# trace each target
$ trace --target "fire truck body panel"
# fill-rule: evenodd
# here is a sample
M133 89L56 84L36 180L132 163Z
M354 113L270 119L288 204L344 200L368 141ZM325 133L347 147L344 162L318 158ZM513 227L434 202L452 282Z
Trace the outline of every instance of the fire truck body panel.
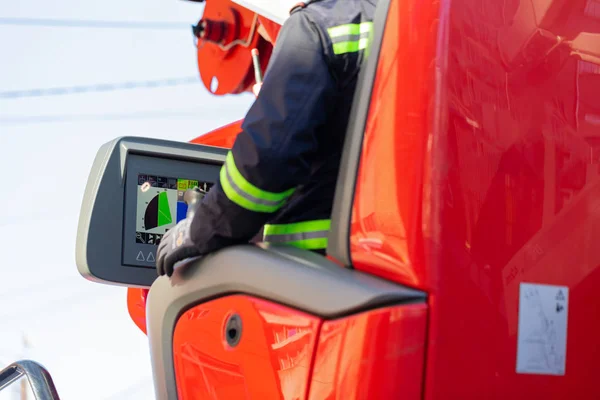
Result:
M216 291L209 296L186 297L166 324L159 303L170 300L166 278L157 280L150 293L146 315L146 289L129 289L128 307L135 322L150 337L158 398L176 390L180 399L204 396L255 398L357 399L402 396L411 399L600 399L600 388L595 382L600 325L597 321L600 251L594 244L600 233L600 105L600 4L595 0L547 0L517 1L475 0L430 2L379 0L370 57L362 72L349 127L335 200L329 254L341 267L352 267L359 276L375 276L402 291L412 287L424 296L401 304L376 303L330 315L309 306L326 274L300 284L306 294L293 301L274 294L279 284L272 248L256 256L275 267L252 290L246 287ZM231 147L241 120L192 141L222 147ZM228 348L226 323L236 311L242 318L242 344ZM226 83L237 93L247 90L252 82L246 73ZM297 253L291 259L310 268L321 264L310 256ZM345 297L342 287L332 282L327 295ZM182 275L173 282L171 289L192 285ZM225 71L212 65L213 74ZM237 56L247 64L246 54Z
M599 235L599 110L597 96L600 91L600 6L595 2L535 1L506 3L489 1L391 2L361 150L350 232L350 262L357 269L427 291L429 310L428 339L424 398L556 399L600 397L600 390L590 375L600 351L596 345L600 327L593 315L600 302L594 292L600 285L600 252L594 244Z

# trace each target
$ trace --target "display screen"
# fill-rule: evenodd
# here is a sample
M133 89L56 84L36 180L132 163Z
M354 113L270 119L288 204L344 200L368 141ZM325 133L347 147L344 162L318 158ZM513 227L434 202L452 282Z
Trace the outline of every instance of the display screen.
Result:
M143 244L158 245L163 235L180 221L186 217L188 207L184 200L184 192L197 186L204 196L213 185L212 183L195 180L144 174L139 174L137 181L137 205L136 228L136 243Z

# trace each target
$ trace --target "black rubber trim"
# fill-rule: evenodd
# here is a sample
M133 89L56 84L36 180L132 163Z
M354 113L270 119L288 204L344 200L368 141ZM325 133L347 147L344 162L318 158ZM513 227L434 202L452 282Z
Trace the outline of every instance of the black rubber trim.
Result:
M229 247L192 262L183 268L178 268L170 279L163 277L157 279L152 286L147 301L147 327L151 350L156 399L177 399L177 394L173 356L173 334L178 318L191 307L213 299L233 294L245 294L270 301L326 319L338 318L365 310L400 304L425 303L427 294L361 272L340 267L324 257L312 252L288 246L264 246L243 245Z
M374 14L374 30L370 53L365 65L361 70L359 76L352 107L342 155L333 206L331 228L328 240L327 254L333 257L347 267L351 267L352 263L349 244L351 216L355 193L355 189L362 148L365 127L370 105L373 87L379 60L380 52L390 4L390 0L379 0Z

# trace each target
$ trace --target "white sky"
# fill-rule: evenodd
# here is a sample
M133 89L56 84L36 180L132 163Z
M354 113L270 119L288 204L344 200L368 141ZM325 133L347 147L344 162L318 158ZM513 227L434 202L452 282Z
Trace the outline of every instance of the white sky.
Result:
M93 158L100 145L118 136L133 135L187 141L221 125L243 117L252 100L252 96L212 97L200 83L166 88L124 90L112 92L0 100L0 215L0 367L24 356L39 361L50 370L63 400L128 399L152 399L153 395L147 340L129 318L126 305L126 289L88 282L79 275L74 262L76 229L82 195ZM0 92L30 89L198 76L190 26L200 18L203 5L176 0L107 0L100 2L68 0L1 0L0 18L44 18L93 20L182 22L182 30L120 29L19 26L0 24ZM18 399L16 385L0 393L0 400ZM20 343L24 333L32 343L26 354Z

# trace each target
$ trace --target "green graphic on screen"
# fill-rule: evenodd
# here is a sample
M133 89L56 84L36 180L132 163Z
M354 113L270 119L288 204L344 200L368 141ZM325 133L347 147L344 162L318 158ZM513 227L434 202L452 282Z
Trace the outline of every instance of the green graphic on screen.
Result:
M177 223L179 191L177 189L177 181L173 182L170 188L168 185L155 186L158 182L151 180L138 185L137 202L137 213L136 230L138 239L143 243L150 243L155 244L158 238ZM155 235L150 237L149 242L144 239L149 234Z
M162 192L155 196L154 196L147 206L144 217L144 225L145 229L152 229L157 227L161 227L165 225L172 224L173 220L169 205L168 192Z
M187 205L184 200L184 194L186 190L197 187L205 195L213 184L196 180L173 177L167 177L144 174L138 174L137 200L136 243L157 245L165 233L187 216Z

